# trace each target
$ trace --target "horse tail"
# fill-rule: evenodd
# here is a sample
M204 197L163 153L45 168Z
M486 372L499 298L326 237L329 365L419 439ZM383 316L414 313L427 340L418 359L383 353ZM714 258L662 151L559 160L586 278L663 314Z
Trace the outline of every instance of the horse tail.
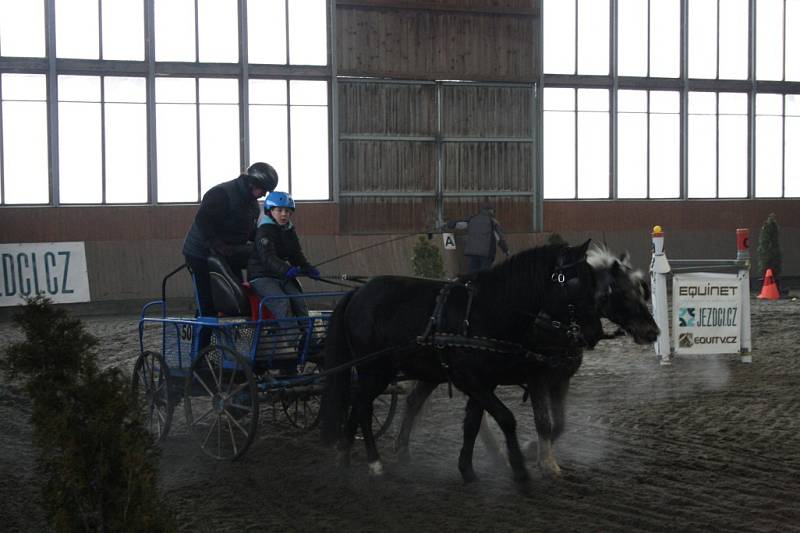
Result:
M330 445L337 441L347 416L348 409L351 401L351 368L345 368L326 376L321 402L321 439L323 444ZM353 360L347 333L346 311L349 303L355 291L352 291L340 299L333 312L329 321L325 343L325 369L331 369Z

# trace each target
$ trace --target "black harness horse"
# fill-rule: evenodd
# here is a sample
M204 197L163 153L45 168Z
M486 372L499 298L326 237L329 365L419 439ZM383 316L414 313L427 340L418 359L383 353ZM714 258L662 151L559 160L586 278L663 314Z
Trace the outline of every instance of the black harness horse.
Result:
M530 349L544 355L527 374L518 376L514 383L497 383L525 385L531 399L538 439L538 464L545 475L556 478L561 472L553 453L553 444L565 428L565 403L570 380L581 365L583 353L582 346L539 329L530 340ZM659 331L647 306L650 294L641 272L632 269L626 254L618 257L603 247L593 247L588 254L588 261L593 267L597 280L597 301L599 314L616 323L639 344L653 343L656 339ZM416 417L424 403L439 384L420 381L407 397L407 408L395 444L396 449L403 460L407 459L410 434ZM481 424L483 412L468 404L465 425ZM598 337L584 336L587 348L592 348L596 342L609 336L604 334ZM497 446L487 433L481 434L493 454L498 455ZM469 456L464 462L472 462ZM471 446L465 445L466 449L471 450Z
M516 482L526 481L528 475L517 439L514 415L493 393L496 385L526 374L528 368L536 368L538 356L527 349L538 329L545 328L550 335L562 338L560 344L598 338L602 334L594 272L586 260L588 241L581 247L550 245L520 252L495 268L459 278L456 287L440 281L392 276L374 278L339 302L330 320L325 348L325 367L330 369L356 361L357 381L351 384L351 372L338 372L327 377L322 400L322 438L325 443L338 442L341 462L347 463L357 427L361 427L371 471L375 474L383 473L371 427L373 401L398 375L431 383L451 383L469 396L468 413L478 414L478 424L465 424L459 468L465 480L475 479L471 463L472 447L484 409L494 418L505 435L509 460Z

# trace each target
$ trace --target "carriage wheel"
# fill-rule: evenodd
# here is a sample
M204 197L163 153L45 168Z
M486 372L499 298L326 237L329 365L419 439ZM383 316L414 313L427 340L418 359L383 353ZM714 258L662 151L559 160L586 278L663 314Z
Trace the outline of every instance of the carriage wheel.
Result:
M251 444L256 434L258 418L258 400L256 383L249 363L237 352L226 346L210 345L198 353L187 376L185 385L184 404L187 424L193 434L199 441L201 449L211 457L222 460L234 460L242 456Z
M171 424L176 402L175 396L170 394L170 388L169 369L163 357L160 353L152 351L144 351L137 359L134 367L131 385L131 390L134 401L139 409L148 430L155 438L157 442L163 442L168 434Z
M315 390L313 382L310 386L298 386L295 390L289 389L288 392L291 396L281 398L281 403L285 414L290 423L294 426L301 429L306 430L314 429L319 423L320 417L320 403L321 403L319 391ZM320 373L322 369L320 364L311 361L308 361L298 366L298 375L308 376Z

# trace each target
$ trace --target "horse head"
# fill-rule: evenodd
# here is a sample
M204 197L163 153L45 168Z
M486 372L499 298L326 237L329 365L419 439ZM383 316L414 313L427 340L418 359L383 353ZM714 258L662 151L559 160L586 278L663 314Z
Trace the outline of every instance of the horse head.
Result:
M562 247L550 279L551 288L545 309L549 314L563 324L568 324L570 340L579 347L593 347L603 335L603 330L596 298L598 292L594 270L587 260L587 251L591 241L587 240L583 245L572 247Z
M655 342L659 333L659 329L654 320L648 306L650 291L641 271L633 269L626 253L616 256L603 246L594 246L588 253L587 257L597 276L597 301L601 315L622 327L625 331L631 335L637 344L646 344Z

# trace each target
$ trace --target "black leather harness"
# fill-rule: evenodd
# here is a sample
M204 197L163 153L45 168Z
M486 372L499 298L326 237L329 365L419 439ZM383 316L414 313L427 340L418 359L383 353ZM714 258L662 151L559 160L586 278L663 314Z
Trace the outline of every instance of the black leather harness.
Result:
M433 311L424 333L416 338L417 344L437 348L441 365L447 377L449 393L452 397L452 384L449 355L444 348L464 348L491 352L518 357L527 360L553 366L553 358L540 353L530 351L521 344L488 337L469 336L469 319L474 298L477 288L469 281L453 281L444 285L438 293ZM552 281L559 284L567 301L568 323L553 319L546 311L542 310L533 318L533 327L557 334L563 334L566 338L566 345L558 345L565 351L584 345L580 326L577 322L573 300L581 282L574 276L567 276L566 272L575 268L582 260L564 265L560 259L555 271L551 276ZM459 289L466 291L467 299L461 333L443 332L437 330L443 323L443 315L452 291Z

